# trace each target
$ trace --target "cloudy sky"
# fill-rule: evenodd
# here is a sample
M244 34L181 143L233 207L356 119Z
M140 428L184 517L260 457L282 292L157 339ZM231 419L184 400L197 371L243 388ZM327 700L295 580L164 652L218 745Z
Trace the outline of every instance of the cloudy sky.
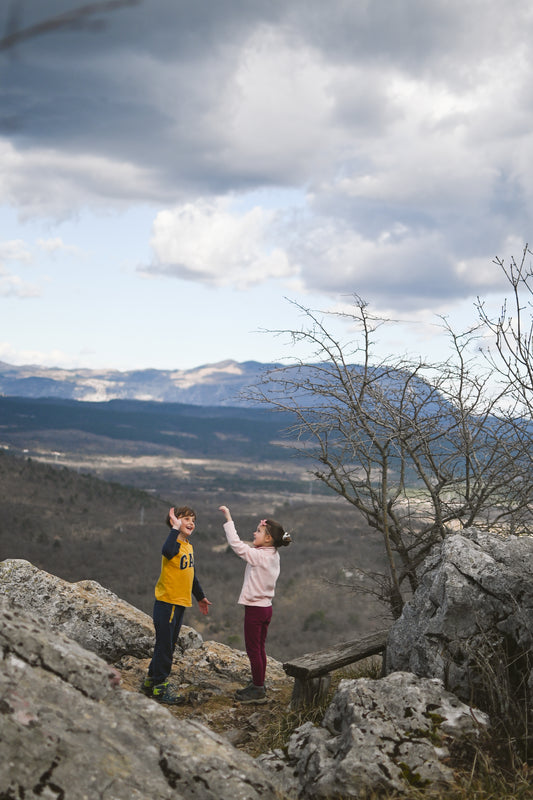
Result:
M407 321L389 348L432 348L438 314L459 322L473 318L476 295L499 301L505 288L493 258L519 258L532 233L533 191L533 13L530 0L508 0L504 8L491 0L164 0L132 0L108 12L88 15L69 26L39 25L88 4L76 0L5 0L0 11L0 38L10 37L0 55L0 361L65 367L181 369L226 359L271 361L292 355L285 339L260 331L299 327L303 322L294 303L317 309L344 309L355 292L369 302L373 311Z

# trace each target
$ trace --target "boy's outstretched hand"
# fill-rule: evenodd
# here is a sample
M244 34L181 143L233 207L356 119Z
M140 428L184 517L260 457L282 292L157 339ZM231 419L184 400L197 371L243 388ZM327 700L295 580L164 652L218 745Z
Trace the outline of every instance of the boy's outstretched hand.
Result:
M219 510L223 512L227 521L231 521L232 519L230 511L228 507L223 505L219 507Z
M209 605L211 605L211 602L206 598L201 599L203 600L198 601L198 605L200 610L203 615L208 615L209 611Z
M181 526L181 518L177 518L175 515L175 510L176 509L172 508L169 511L169 518L173 528L177 530L179 530Z

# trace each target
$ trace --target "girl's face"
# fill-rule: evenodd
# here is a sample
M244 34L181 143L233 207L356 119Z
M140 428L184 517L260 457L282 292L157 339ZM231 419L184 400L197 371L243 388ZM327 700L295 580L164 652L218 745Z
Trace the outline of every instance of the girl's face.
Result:
M268 532L266 525L262 520L258 526L256 530L253 534L253 546L258 547L273 546L272 538Z

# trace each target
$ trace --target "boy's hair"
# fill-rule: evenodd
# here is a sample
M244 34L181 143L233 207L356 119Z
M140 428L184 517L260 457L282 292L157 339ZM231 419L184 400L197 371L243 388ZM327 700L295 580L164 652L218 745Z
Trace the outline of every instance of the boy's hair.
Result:
M274 547L278 548L282 546L288 546L291 542L291 538L289 533L284 531L284 529L281 524L271 519L266 519L265 524L267 531L270 535L273 541Z
M192 516L196 521L196 513L191 507L185 506L181 506L179 507L174 507L174 514L178 519L184 517L188 516ZM170 514L167 514L166 523L172 529L172 523L170 519Z

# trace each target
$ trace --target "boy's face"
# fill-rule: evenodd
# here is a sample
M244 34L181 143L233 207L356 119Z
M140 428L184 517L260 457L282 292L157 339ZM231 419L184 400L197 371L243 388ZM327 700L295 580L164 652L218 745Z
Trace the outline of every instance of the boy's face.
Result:
M188 539L194 531L195 527L195 516L183 516L178 519L181 519L180 534Z

